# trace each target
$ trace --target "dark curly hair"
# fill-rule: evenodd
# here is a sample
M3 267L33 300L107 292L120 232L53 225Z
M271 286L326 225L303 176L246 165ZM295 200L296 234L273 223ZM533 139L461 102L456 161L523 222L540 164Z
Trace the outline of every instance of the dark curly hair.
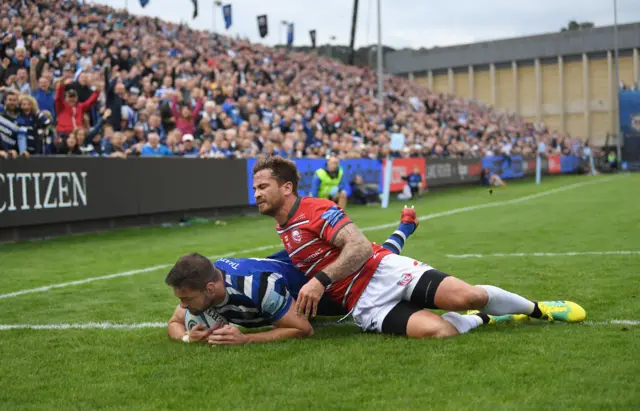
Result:
M291 182L293 186L293 192L297 197L298 193L298 185L300 177L296 164L292 161L278 156L272 156L260 159L255 164L253 168L253 173L254 175L259 172L265 170L270 170L274 179L281 185L288 182Z

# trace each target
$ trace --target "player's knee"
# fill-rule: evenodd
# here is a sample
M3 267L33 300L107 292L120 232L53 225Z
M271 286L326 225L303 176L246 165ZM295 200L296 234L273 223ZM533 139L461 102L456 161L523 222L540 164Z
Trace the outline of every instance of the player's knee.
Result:
M480 310L485 307L488 302L488 295L485 289L477 286L472 286L474 287L470 287L465 297L467 305L471 308Z
M488 299L487 293L483 288L475 286L469 286L463 288L450 297L451 299L450 303L454 309L459 310L475 309L479 310L486 306Z

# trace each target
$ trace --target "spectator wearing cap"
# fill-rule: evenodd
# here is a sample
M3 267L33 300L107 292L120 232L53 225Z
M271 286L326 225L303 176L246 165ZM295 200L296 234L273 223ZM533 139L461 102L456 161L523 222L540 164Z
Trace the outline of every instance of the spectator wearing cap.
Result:
M58 84L55 101L56 113L58 123L56 129L59 135L68 135L76 128L83 126L83 117L86 112L97 102L100 92L97 88L88 100L82 103L78 102L78 94L75 88L67 87L71 85L71 80L67 80L62 84Z
M195 146L194 141L194 136L190 134L185 134L182 138L182 144L179 149L179 154L183 157L193 158L198 157L199 149Z

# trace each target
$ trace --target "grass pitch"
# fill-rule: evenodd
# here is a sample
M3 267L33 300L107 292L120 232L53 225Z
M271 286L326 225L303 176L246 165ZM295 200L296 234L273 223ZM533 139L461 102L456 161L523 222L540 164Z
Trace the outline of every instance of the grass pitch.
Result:
M495 257L486 254L509 253L615 251L640 251L640 174L614 177L548 177L541 186L521 181L491 195L483 188L455 189L429 194L415 204L419 216L467 207L496 204L424 220L402 252L474 284L494 284L534 299L570 299L584 305L590 324L501 325L477 329L466 335L448 340L412 340L360 333L353 325L319 325L313 339L237 347L211 347L168 341L164 328L43 330L19 329L0 330L0 410L178 409L265 410L303 409L330 410L464 410L637 409L640 405L640 325L608 323L612 320L640 321L640 254ZM147 228L0 246L0 294L173 263L181 254L195 251L211 256L279 244L272 220L260 216L230 219L227 225L206 224L183 228ZM101 322L124 324L167 322L177 302L163 282L167 268L20 295L0 299L0 324L81 324ZM401 203L393 203L391 209L349 208L349 215L362 228L398 221ZM371 240L381 242L391 233L392 228L366 231ZM450 258L449 254L483 254L484 258ZM568 186L573 188L536 197L530 195ZM243 256L267 256L274 248Z

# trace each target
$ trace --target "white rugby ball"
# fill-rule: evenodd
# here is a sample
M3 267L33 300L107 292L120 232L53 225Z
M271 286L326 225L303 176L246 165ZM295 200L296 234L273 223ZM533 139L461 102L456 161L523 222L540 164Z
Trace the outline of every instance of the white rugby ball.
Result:
M197 316L190 313L189 310L186 310L184 320L185 328L189 331L198 324L204 324L207 329L211 328L216 329L220 328L225 325L224 319L222 319L219 315L217 319L212 317L209 313L205 312Z

